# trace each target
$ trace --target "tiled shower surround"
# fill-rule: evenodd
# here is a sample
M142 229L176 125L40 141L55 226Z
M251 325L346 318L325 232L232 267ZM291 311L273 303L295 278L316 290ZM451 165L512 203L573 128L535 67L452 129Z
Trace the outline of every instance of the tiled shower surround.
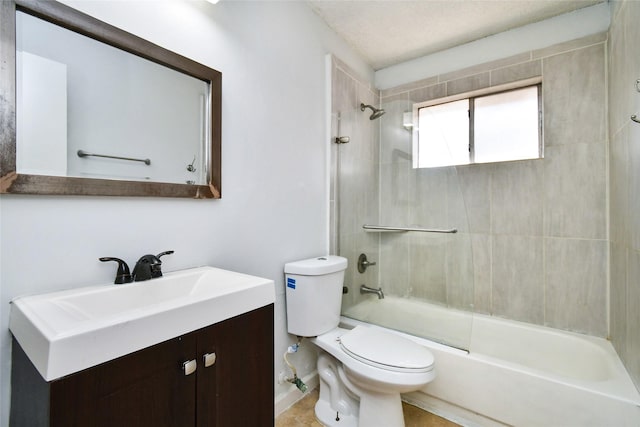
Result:
M608 334L608 284L606 62L607 34L601 34L427 79L380 92L380 105L388 112L371 126L367 114L355 110L366 84L359 81L338 61L334 68L334 116L340 115L341 134L352 136L349 144L334 147L334 155L339 151L338 202L339 252L348 257L351 263L346 278L351 293L345 296L345 306L361 298L356 289L363 283L384 289L388 294L417 297L454 307L604 337ZM402 113L410 111L414 103L532 78L542 77L544 121L544 159L414 170L411 163L412 135L402 125ZM385 225L459 229L456 235L438 235L422 233L363 233L361 226L367 222ZM360 251L379 263L361 276L353 266Z
M359 285L380 286L389 294L417 297L463 309L610 338L636 385L640 387L640 186L640 125L629 120L632 114L640 114L640 95L635 84L640 77L640 25L640 2L612 0L610 32L522 54L378 92L338 60L333 60L333 133L351 136L351 143L332 147L332 250L350 258L345 284L350 288L343 301L345 307L361 300ZM413 103L533 77L542 77L544 120L544 159L432 169L411 169L411 134L402 127L402 113L410 111ZM441 228L456 227L461 231L455 236L418 234L379 234L362 232L364 223L405 226L412 225ZM373 123L358 109L360 100L382 106L388 113ZM362 251L378 264L361 275L354 264Z
M636 90L635 81L640 78L640 57L637 50L640 45L640 3L634 1L616 2L612 3L612 19L608 43L609 57L608 71L609 77L609 117L610 223L610 336L615 348L635 382L636 386L640 387L640 179L640 124L630 121L630 114L640 114L640 93Z
M408 275L396 270L390 278L381 267L380 283L392 283L403 277L411 289L407 293L463 308L467 302L458 300L473 292L474 311L603 337L607 335L607 161L605 56L607 37L603 34L432 78L409 87L383 91L382 104L395 122L414 103L540 76L542 80L544 125L543 129L544 159L416 170L407 159L398 167L391 156L383 167L381 183L396 183L408 189L406 204L391 188L382 191L382 222L409 222L437 228L456 227L469 236L466 242L461 236L441 237L407 235L403 240L381 238L382 261L389 261L386 253L409 261ZM393 150L411 151L411 136L405 131L404 139L396 141ZM382 125L382 152L392 132ZM473 266L472 284L468 272L459 265ZM423 284L431 290L418 291Z

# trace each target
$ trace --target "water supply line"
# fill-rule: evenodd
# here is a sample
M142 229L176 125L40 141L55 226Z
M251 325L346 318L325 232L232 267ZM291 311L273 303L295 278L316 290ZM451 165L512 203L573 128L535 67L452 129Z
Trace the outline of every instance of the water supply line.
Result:
M284 380L290 383L295 384L300 391L304 393L307 391L307 387L305 383L297 376L297 370L293 365L288 359L288 355L292 353L296 353L300 345L301 340L300 336L297 343L289 346L283 357L285 362L292 372L293 377L285 377Z

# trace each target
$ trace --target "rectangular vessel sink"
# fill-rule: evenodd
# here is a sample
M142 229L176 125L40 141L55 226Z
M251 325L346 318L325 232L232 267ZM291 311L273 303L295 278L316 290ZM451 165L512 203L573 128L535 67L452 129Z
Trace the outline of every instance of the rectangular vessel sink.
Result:
M109 284L16 298L11 302L10 323L9 328L43 378L49 381L65 376L204 327L273 303L275 299L274 281L267 279L211 267L199 267L180 271L167 273L163 277L146 281L120 285Z

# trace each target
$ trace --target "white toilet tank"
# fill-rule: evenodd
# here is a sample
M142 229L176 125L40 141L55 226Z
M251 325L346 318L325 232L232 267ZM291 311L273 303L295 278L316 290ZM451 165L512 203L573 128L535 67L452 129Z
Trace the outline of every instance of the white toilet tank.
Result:
M340 317L344 273L347 267L347 259L339 256L324 256L284 264L285 277L287 316L288 332L297 336L310 337L318 336L338 326Z

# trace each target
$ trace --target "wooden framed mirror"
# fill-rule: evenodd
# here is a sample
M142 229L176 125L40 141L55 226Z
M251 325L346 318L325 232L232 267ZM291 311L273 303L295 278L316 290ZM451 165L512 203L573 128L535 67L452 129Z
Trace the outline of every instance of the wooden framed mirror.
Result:
M211 198L221 198L221 73L57 2L37 0L0 0L0 193L24 194L132 196Z

